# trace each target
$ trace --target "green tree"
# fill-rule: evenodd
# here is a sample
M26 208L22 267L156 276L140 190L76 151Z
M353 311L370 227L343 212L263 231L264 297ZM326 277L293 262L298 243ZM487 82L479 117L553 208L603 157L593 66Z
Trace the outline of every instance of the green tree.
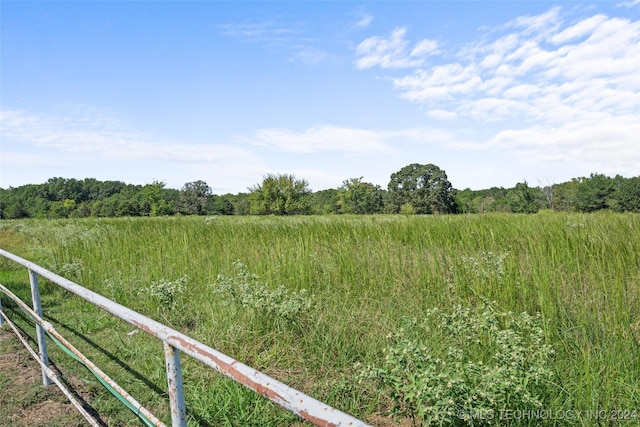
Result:
M539 196L544 196L535 189L528 186L528 184L525 180L523 183L517 183L515 187L507 192L507 197L511 211L515 213L536 213L540 209Z
M116 217L118 214L118 209L121 202L123 198L119 193L112 195L104 200L104 201L100 207L100 211L96 213L97 216L106 217Z
M167 198L171 190L165 189L165 182L154 180L151 184L147 184L141 189L140 194L141 201L140 202L141 213L144 215L157 216L171 215L175 212Z
M82 218L89 217L91 214L91 206L90 202L83 202L78 205L77 205L76 209L71 212L69 216L75 218Z
M398 213L402 205L410 204L417 214L444 214L453 213L457 211L454 191L444 170L433 164L411 164L392 174L388 187L389 198L387 202L391 204L391 208L386 210Z
M574 211L576 208L576 200L577 190L580 183L575 177L570 181L553 185L553 204L554 210L565 211Z
M231 202L233 206L233 215L250 215L250 193L239 193L235 195L229 193L224 195L223 197Z
M206 214L206 208L209 198L212 194L211 188L202 180L186 183L182 188L180 195L179 207L179 211L184 214L193 215L202 215Z
M137 200L132 198L126 198L120 202L114 215L121 217L122 216L141 216L141 211L140 206Z
M2 215L2 219L19 219L28 217L28 213L24 206L24 203L20 200L10 200L5 206L3 203Z
M327 189L314 192L311 196L311 209L313 214L321 215L324 214L333 214L338 213L340 209L339 202L339 192L335 189Z
M592 173L589 178L582 178L577 188L576 195L576 207L579 211L586 212L592 212L598 210L605 209L610 207L609 200L616 188L615 181L611 178L601 174Z
M474 191L469 188L465 188L464 190L456 190L456 202L457 208L459 213L479 213L475 202L476 196Z
M362 177L358 178L352 178L344 181L342 185L338 190L339 195L338 204L340 213L363 214L369 214L382 213L384 206L383 195L383 191L380 187L373 184L362 181Z
M273 214L277 215L310 214L310 190L306 180L294 178L295 176L286 174L278 175L269 174L264 179L262 183L251 188L249 196L250 210L251 214L266 215Z
M617 208L621 211L625 211L640 212L640 176L626 179L622 179L618 186L614 195L617 201Z
M207 214L224 215L234 215L234 207L232 203L228 198L224 196L213 195L209 197L206 209Z

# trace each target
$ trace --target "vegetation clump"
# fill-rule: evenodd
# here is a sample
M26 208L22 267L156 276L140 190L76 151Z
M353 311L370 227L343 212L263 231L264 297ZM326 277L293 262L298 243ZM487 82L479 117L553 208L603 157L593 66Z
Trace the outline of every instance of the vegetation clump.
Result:
M290 323L298 322L310 311L314 304L314 297L305 289L298 291L291 291L281 285L272 290L266 283L259 282L259 276L250 272L247 266L239 261L235 261L234 266L236 273L233 277L219 274L215 286L215 292L222 296L226 305L233 305L240 308L251 310L266 319L281 320Z
M504 277L504 261L508 256L508 252L498 254L491 251L482 251L478 257L462 257L463 264L476 276L481 279L500 278Z
M510 408L533 410L542 408L545 397L549 392L554 374L548 364L554 353L552 346L546 344L540 316L498 310L494 303L483 302L478 308L466 308L459 305L449 312L435 308L426 312L424 319L405 319L403 326L389 335L389 346L384 349L384 357L379 365L367 365L359 374L360 381L374 379L387 391L393 402L391 414L413 418L414 424L435 425L452 425L462 422L491 421L499 410Z
M175 307L176 301L176 297L180 294L184 292L188 280L186 275L172 281L165 279L161 279L153 282L148 289L149 293L161 303L162 307L171 309Z

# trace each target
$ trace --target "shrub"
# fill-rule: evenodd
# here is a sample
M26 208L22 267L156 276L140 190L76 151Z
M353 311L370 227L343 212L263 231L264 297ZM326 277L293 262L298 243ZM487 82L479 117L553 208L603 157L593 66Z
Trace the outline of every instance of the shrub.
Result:
M358 375L360 380L376 379L388 393L393 403L390 414L413 418L414 424L441 425L491 423L495 411L507 409L540 409L553 375L547 365L554 349L545 344L540 315L532 316L525 313L497 312L493 304L484 302L478 309L457 307L449 314L435 308L428 311L423 321L405 319L403 326L389 336L390 344L384 351L385 356L381 366L366 366ZM485 414L484 419L479 419L478 414ZM430 345L436 342L442 346Z
M219 273L215 287L215 292L223 297L225 304L251 310L258 315L266 319L277 320L282 320L286 322L299 322L312 307L314 297L304 289L297 292L289 290L281 285L274 289L270 289L268 284L260 282L258 276L250 272L247 266L240 261L236 261L234 265L236 272L235 276L229 277Z
M162 306L166 308L174 308L176 296L183 292L187 283L187 277L185 276L173 281L162 279L157 281L153 281L148 290L151 295L159 300Z

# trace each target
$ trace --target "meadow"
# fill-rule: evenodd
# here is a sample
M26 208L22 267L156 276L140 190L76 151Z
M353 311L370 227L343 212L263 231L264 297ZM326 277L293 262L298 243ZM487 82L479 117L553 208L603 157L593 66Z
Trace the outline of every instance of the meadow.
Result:
M592 425L595 417L606 424L638 423L640 400L640 214L578 214L543 212L534 215L500 214L442 216L394 215L355 216L102 218L0 221L0 246L133 309L169 325L328 404L376 425ZM58 330L147 407L169 422L162 344L43 279L41 292L45 314ZM300 420L185 356L183 372L190 425L299 425ZM136 417L103 392L88 373L83 380L92 395L91 402L109 425L130 425ZM0 282L30 302L25 269L0 259ZM61 368L84 374L60 351L52 347L52 358ZM29 322L1 295L3 307L24 326ZM529 418L516 411L539 411Z

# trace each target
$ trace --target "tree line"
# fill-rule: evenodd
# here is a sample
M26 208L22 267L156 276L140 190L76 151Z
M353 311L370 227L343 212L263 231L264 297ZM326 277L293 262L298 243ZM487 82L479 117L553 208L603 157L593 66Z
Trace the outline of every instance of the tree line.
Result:
M365 181L362 177L346 179L339 188L312 192L307 181L288 174L268 175L245 193L216 195L205 181L187 182L180 190L167 188L163 182L157 181L144 185L133 185L118 181L101 181L91 178L81 180L55 177L42 184L32 184L0 190L0 219L143 216L192 215L297 215L320 214L376 214L380 213L425 214L479 213L492 212L535 213L542 209L565 211L590 212L606 209L619 212L627 211L640 212L640 177L625 178L621 176L610 177L594 173L587 177L575 178L568 182L531 187L527 182L518 183L512 188L495 187L483 190L453 189L444 170L435 165L415 163L404 167L391 175L386 189Z

